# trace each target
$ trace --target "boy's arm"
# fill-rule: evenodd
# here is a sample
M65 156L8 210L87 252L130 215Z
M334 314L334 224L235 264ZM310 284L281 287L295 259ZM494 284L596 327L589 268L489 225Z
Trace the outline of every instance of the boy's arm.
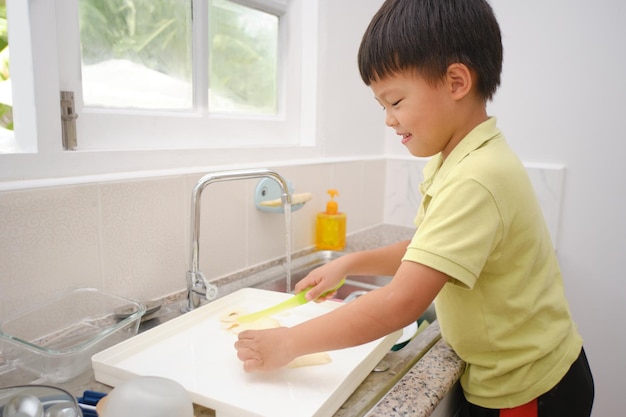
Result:
M347 304L329 313L291 328L282 328L258 331L245 331L240 334L235 346L247 372L276 369L285 365L297 357L307 354L344 348L370 342L402 328L419 318L448 280L448 276L429 267L414 262L404 261L401 265L391 283L384 287L370 292Z
M313 270L304 278L296 284L295 291L297 293L309 287L313 287L307 294L307 299L322 301L326 298L333 296L331 294L323 298L317 298L322 294L335 287L341 279L349 275L371 275L394 276L400 265L408 245L410 241L402 241L384 247L346 254L324 265Z

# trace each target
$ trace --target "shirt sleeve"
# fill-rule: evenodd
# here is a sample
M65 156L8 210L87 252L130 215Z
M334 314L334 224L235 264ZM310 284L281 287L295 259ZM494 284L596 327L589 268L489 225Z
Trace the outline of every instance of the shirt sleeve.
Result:
M423 264L446 274L450 277L452 283L469 288L473 287L490 256L494 256L494 251L503 235L503 221L492 193L483 185L471 178L460 178L446 181L446 184L437 190L428 191L424 196L420 212L416 218L417 230L409 246L403 259Z

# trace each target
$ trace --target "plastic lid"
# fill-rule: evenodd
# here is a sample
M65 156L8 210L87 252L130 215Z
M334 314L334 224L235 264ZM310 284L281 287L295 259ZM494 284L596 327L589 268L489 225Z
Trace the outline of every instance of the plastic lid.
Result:
M334 199L335 196L339 195L338 191L335 189L330 189L326 192L330 195L331 199L327 202L326 209L326 213L329 214L334 214L338 213L338 204Z
M132 417L140 415L146 417L168 417L172 416L185 417L193 417L193 403L186 389L177 382L166 378L153 376L140 376L126 381L120 384L109 393L103 407L102 417Z

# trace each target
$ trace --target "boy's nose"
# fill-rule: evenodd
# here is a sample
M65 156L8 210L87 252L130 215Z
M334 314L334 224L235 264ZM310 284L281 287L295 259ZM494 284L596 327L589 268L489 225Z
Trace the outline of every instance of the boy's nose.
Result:
M396 118L388 111L386 111L385 118L385 124L390 127L393 127L397 125L398 123Z

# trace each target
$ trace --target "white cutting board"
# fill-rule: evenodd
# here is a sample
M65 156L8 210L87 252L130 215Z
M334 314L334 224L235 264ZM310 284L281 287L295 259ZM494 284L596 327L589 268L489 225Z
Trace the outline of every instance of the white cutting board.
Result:
M252 312L274 305L289 298L290 294L250 288L244 288L120 343L93 356L92 363L96 380L114 387L122 382L137 376L161 376L177 381L188 390L194 403L215 410L217 417L289 417L330 416L341 406L391 348L401 334L401 331L361 346L329 352L333 362L325 365L296 368L286 368L271 372L245 373L234 349L235 335L223 329L220 318L223 313L242 307ZM309 303L274 316L283 326L292 326L340 307L340 303L328 301L321 303Z

